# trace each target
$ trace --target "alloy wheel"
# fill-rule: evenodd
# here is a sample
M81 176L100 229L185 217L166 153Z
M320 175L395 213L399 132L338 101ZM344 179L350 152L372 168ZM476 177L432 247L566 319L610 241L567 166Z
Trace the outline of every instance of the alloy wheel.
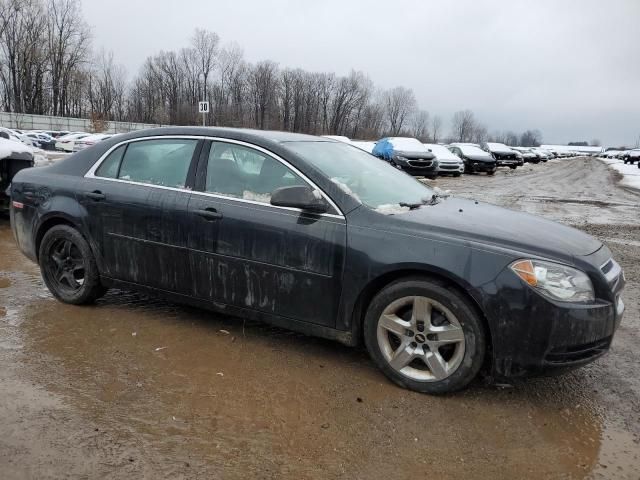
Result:
M422 296L407 296L395 300L386 307L378 320L377 335L378 344L384 358L393 369L412 380L433 382L442 380L453 374L459 367L464 357L465 349L465 337L461 324L451 311L435 300Z
M57 240L51 245L47 261L47 269L49 274L49 278L53 280L58 288L70 292L74 292L82 288L85 278L85 262L79 248L69 239L62 238Z

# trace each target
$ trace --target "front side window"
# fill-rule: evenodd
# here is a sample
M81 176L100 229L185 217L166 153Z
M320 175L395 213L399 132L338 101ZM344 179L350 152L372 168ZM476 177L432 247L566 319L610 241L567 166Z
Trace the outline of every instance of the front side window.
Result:
M388 207L396 206L402 203L417 203L426 198L430 198L433 191L417 180L387 163L351 145L338 142L306 141L286 142L284 145L320 170L327 177L345 192L369 207L383 210Z
M244 146L219 142L212 142L208 162L206 184L206 191L212 193L269 204L272 192L281 187L300 185L306 185L303 179L286 166L277 160L257 150Z
M193 154L197 144L197 140L193 139L167 138L168 139L159 139L138 141L129 143L122 158L117 178L129 181L178 188L185 188L187 177Z

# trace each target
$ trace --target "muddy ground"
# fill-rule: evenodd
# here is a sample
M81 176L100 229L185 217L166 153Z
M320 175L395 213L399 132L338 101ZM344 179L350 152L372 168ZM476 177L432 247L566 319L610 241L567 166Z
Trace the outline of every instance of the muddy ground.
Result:
M498 172L494 178L481 175L437 180L435 184L458 194L542 215L578 227L604 240L627 272L626 314L610 353L593 364L562 377L540 378L512 385L488 385L480 381L461 394L436 398L403 390L389 383L373 366L365 352L326 341L118 291L111 292L94 307L74 307L55 302L43 285L37 267L17 252L6 220L0 220L0 478L351 478L355 479L402 478L640 478L640 195L615 187L615 177L598 160L574 159Z

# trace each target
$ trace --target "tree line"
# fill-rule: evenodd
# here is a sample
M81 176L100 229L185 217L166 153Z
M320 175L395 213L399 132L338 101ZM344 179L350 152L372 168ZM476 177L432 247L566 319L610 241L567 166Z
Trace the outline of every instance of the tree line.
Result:
M443 119L420 108L413 90L400 86L386 90L378 89L367 75L356 70L344 76L326 72L311 72L296 68L282 68L273 61L248 62L238 44L222 44L217 33L196 28L188 45L177 50L161 51L147 58L131 81L127 81L125 69L116 62L112 53L92 48L90 30L81 13L80 0L0 0L0 109L11 112L86 118L93 118L98 125L111 120L176 125L193 125L201 123L196 108L198 101L205 99L211 102L206 124L213 125L274 129L313 134L345 135L351 138L377 139L383 136L412 136L428 142L479 142L492 140L514 145L535 146L541 143L540 131L489 133L470 110L456 112L452 118L450 131L446 133Z

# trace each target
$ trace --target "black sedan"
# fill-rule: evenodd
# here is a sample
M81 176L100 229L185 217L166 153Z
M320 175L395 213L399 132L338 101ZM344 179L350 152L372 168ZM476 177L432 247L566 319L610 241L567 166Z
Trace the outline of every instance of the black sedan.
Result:
M497 161L491 154L479 148L478 146L466 144L453 144L448 147L450 151L462 159L465 167L465 173L478 173L485 172L489 175L494 175L497 169Z
M45 283L56 298L70 304L86 304L103 295L108 287L139 289L179 301L250 318L353 345L364 342L374 362L395 383L421 392L440 393L463 388L486 366L493 378L527 375L551 368L574 367L591 361L606 352L622 316L624 276L605 245L582 232L543 219L468 200L444 198L420 182L355 147L324 138L289 133L198 127L155 129L110 138L49 167L20 170L11 186L13 232L22 252L39 264Z

